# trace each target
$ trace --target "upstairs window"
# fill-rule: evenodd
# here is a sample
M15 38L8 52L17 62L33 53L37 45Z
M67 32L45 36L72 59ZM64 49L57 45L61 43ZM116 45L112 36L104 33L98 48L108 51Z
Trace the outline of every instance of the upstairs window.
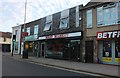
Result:
M103 7L99 7L98 9L97 7L97 22L98 26L104 25L103 24L103 10L102 12Z
M43 31L50 31L51 30L52 22L48 22L50 23L46 23L46 24Z
M27 28L28 35L30 35L30 27Z
M91 28L92 26L92 10L88 10L87 13L87 28Z
M62 18L60 22L60 29L64 29L68 27L68 17L64 18Z
M116 24L118 23L118 17L119 19L118 13L118 9L116 5L116 3L111 3L109 4L101 6L103 7L98 7L97 10L97 25L100 26L104 26Z
M34 28L34 35L37 34L38 34L38 25L35 25Z

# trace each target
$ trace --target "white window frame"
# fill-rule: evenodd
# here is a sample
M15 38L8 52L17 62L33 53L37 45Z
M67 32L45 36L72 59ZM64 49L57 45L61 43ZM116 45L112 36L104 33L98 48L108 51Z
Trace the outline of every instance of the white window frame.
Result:
M60 23L60 27L58 28L63 29L64 29L68 28L68 24L69 18L67 17L63 18L61 18ZM67 24L63 26L63 22L64 24L63 20L66 20L65 24Z
M48 24L47 22L43 30L44 31L51 31L52 29L51 25L52 27L52 22L48 22ZM48 26L49 26L49 27L48 28Z

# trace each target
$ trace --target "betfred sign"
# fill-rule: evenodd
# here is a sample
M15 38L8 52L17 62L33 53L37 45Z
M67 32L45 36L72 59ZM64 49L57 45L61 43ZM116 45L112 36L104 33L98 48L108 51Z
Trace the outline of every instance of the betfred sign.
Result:
M103 39L116 38L120 38L120 31L110 31L108 32L97 32L97 39Z

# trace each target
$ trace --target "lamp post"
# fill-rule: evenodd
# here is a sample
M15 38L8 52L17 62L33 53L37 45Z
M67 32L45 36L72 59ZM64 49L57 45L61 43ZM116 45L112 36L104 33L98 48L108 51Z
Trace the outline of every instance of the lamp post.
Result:
M24 34L25 32L25 28L26 16L27 4L27 0L25 2L25 8L24 12L25 10L24 17L24 29L23 27L24 30ZM22 55L24 55L25 49L25 35L23 38L23 51Z

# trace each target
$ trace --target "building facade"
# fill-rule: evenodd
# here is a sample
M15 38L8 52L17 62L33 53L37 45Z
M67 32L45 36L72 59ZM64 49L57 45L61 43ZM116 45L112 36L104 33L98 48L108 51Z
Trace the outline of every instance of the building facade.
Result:
M84 51L85 55L85 58L86 62L94 62L104 64L109 64L118 65L120 62L120 2L108 2L104 3L96 2L90 2L84 7L83 12L83 19L84 19L83 23L84 29L83 27L84 35L84 42L85 46L83 46Z
M10 52L11 50L11 33L9 32L0 32L0 43L1 47L0 48L2 52Z
M13 51L13 54L21 54L21 42L20 44L21 40L21 26L14 26L16 27L12 27L12 39L11 50L11 54ZM13 39L13 34L15 37L15 39Z
M23 51L23 48L27 48L29 56L33 56L47 58L52 58L70 60L78 61L82 62L93 63L108 64L119 65L120 59L120 2L89 2L88 4L83 7L82 5L81 5L64 10L39 19L25 24L25 31L24 29L24 25L21 25L21 33L24 33L22 32L27 32L27 37L26 35L25 40L21 34L21 55Z
M82 49L80 49L80 48L82 44L82 36L81 15L80 8L81 10L82 6L77 6L72 8L53 14L54 15L51 15L47 16L45 19L45 25L41 27L42 34L41 35L40 37L39 35L40 46L39 44L40 48L41 56L44 57L51 58L68 59L72 60L81 61L82 59Z
M21 53L23 53L23 51L26 47L28 50L28 55L30 56L34 56L38 57L39 55L38 41L37 40L38 36L40 33L39 34L40 30L39 27L40 29L40 19L33 21L25 24L25 32L27 32L27 37L26 35L24 39L22 35L21 36ZM24 25L22 25L22 30L21 28L22 32L21 30L22 34L24 31ZM25 44L24 45L24 43L25 43Z
M80 10L83 6L82 5L78 6L71 8L68 9L45 17L32 22L30 22L25 25L25 30L28 34L29 35L25 37L25 47L26 47L30 48L28 49L29 55L33 56L49 58L67 59L74 60L78 61L76 60L82 61L82 28L82 16L81 18L82 12L80 12ZM22 27L22 31L24 32L24 24ZM22 40L21 45L23 42Z

